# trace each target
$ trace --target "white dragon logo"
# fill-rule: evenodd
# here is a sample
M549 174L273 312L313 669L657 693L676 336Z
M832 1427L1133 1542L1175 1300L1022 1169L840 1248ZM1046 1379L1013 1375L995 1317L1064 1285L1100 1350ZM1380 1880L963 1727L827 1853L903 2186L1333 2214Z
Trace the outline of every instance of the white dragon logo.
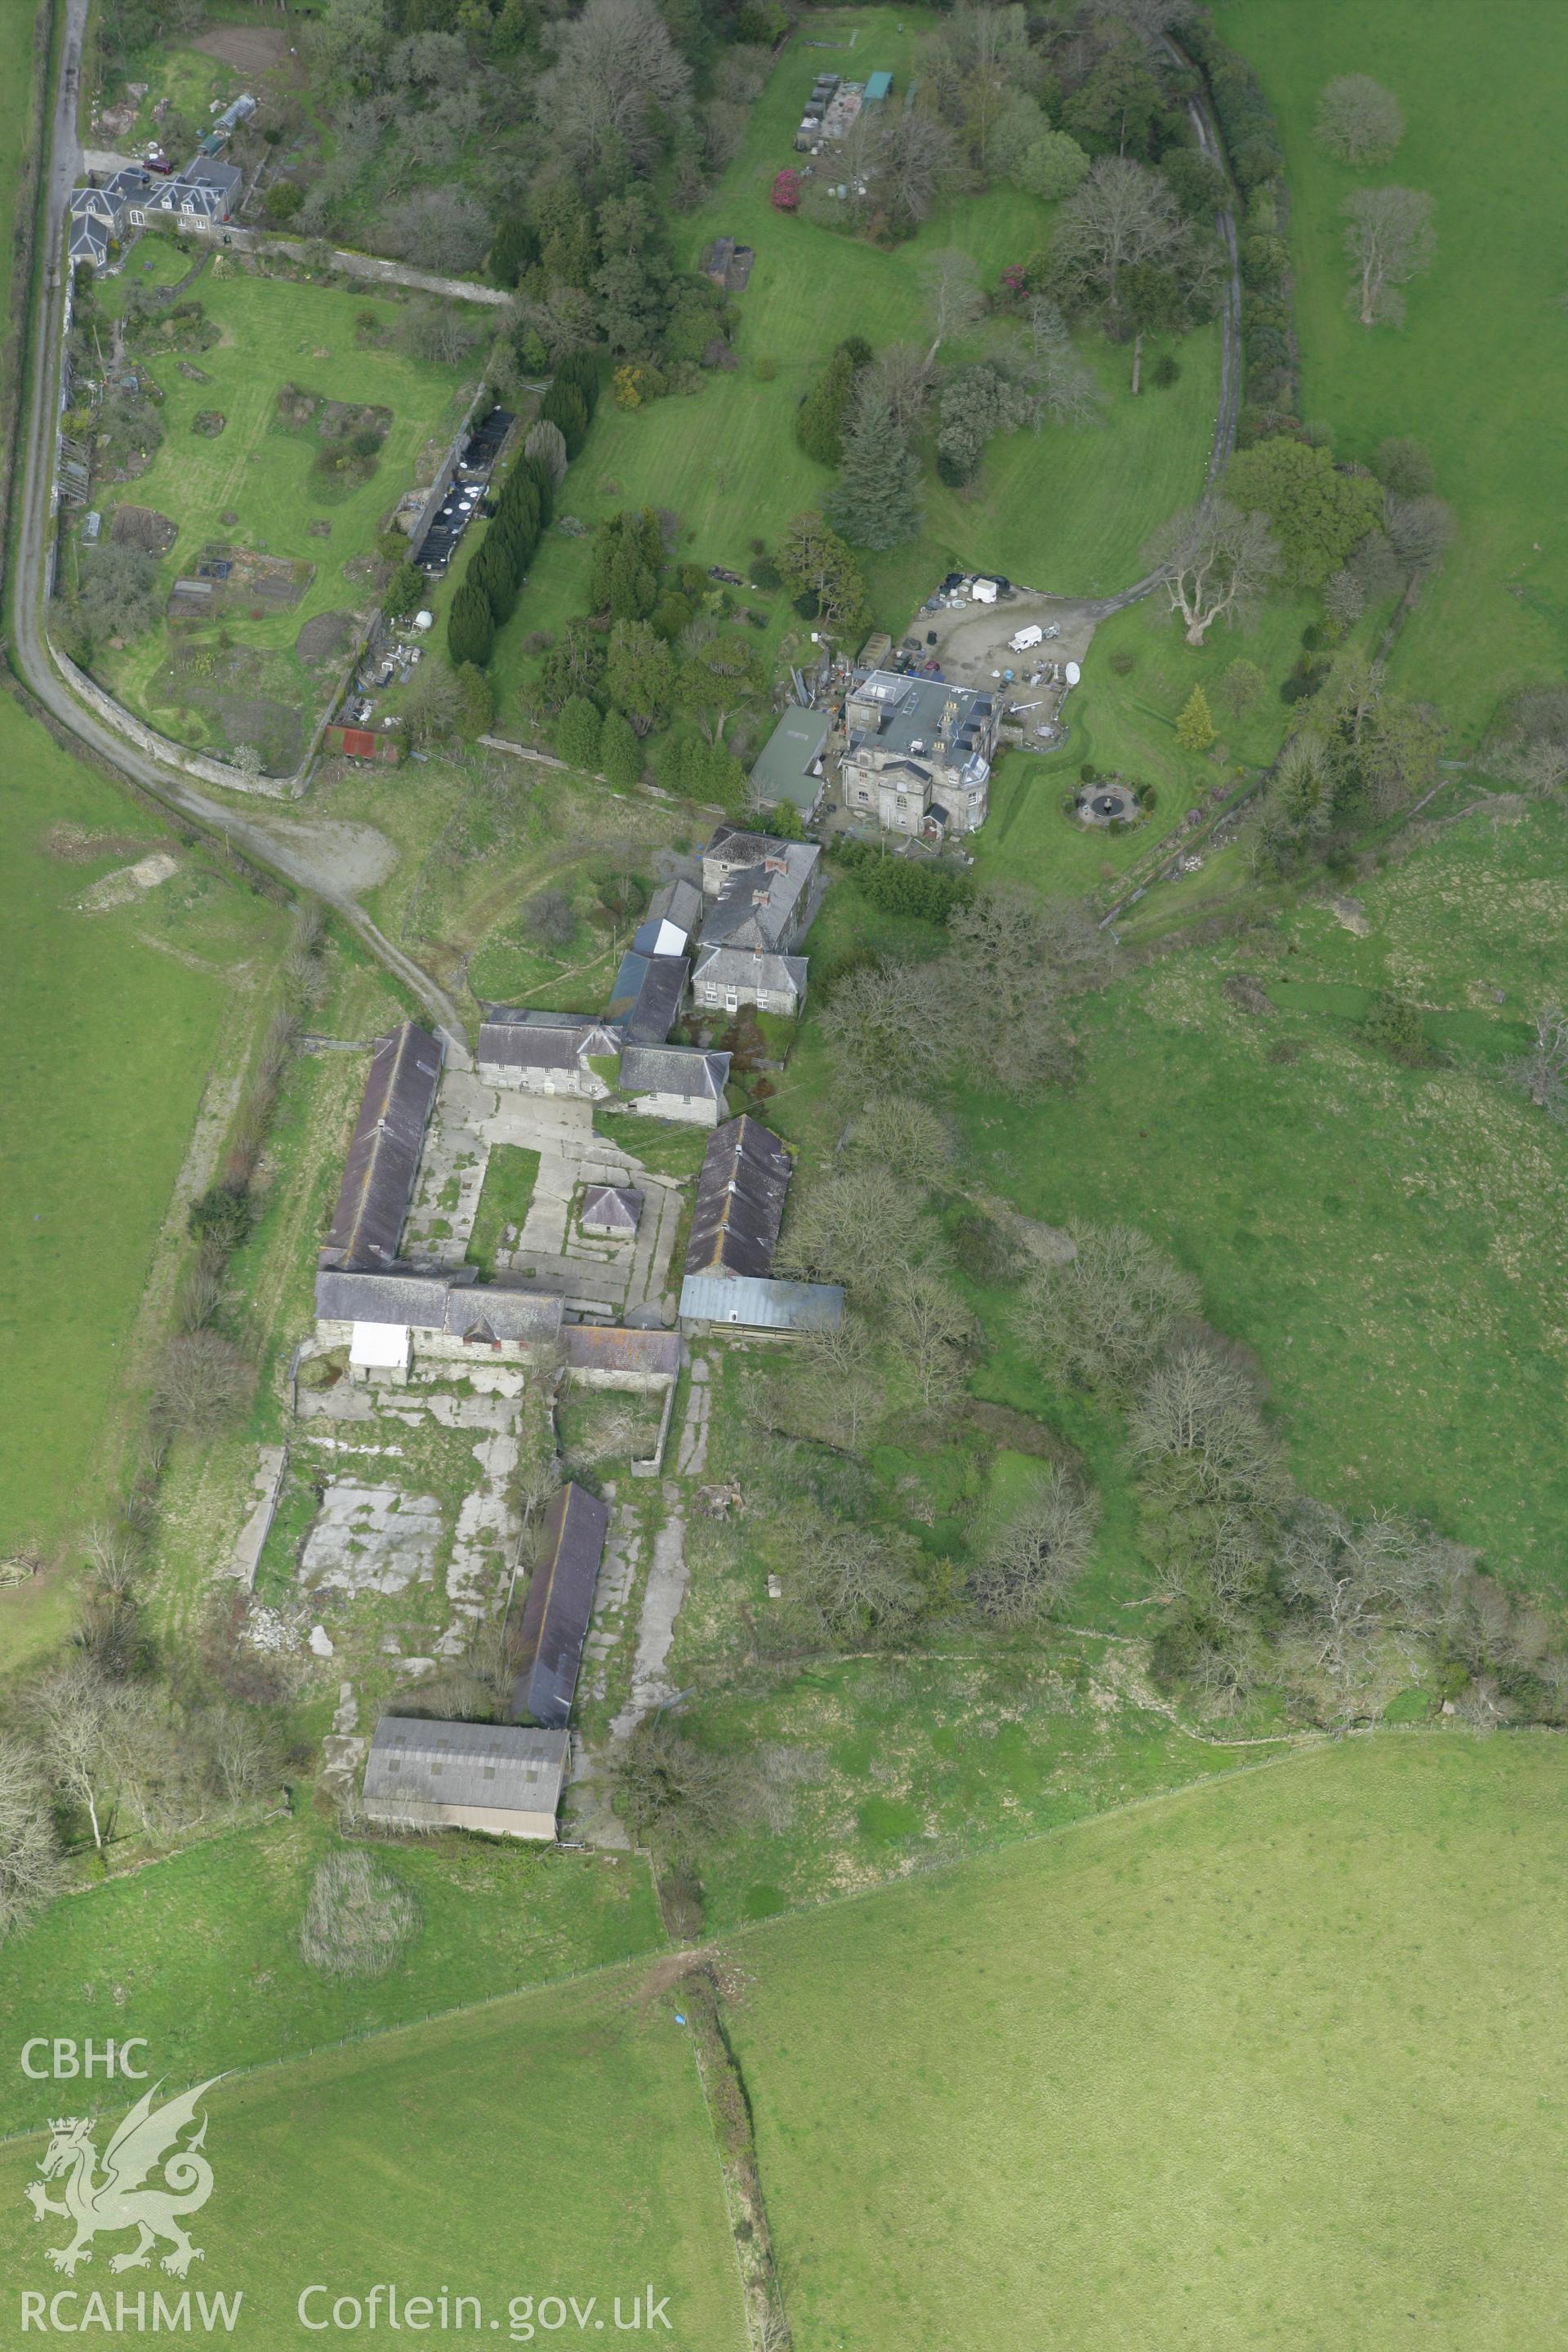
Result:
M94 2118L67 2117L51 2121L51 2138L38 2167L47 2180L65 2175L64 2202L49 2200L41 2182L27 2183L26 2191L37 2219L59 2215L76 2225L72 2243L47 2251L50 2263L68 2275L91 2257L91 2241L100 2231L139 2231L138 2245L110 2259L113 2273L147 2265L156 2242L167 2239L173 2250L161 2260L163 2270L182 2278L204 2252L192 2244L180 2218L198 2211L212 2192L214 2178L210 2164L202 2153L207 2119L184 2148L175 2145L205 2091L222 2077L214 2077L154 2110L153 2102L162 2085L157 2083L136 2103L116 2129L102 2158L104 2179L97 2178L99 2159L92 2137ZM149 2188L141 2185L161 2163L164 2186Z

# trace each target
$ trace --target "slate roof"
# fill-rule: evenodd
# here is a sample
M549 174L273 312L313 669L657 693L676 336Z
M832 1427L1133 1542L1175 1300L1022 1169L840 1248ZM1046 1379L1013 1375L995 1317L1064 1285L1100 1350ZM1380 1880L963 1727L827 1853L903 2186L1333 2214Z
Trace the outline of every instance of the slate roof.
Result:
M484 1344L495 1340L533 1344L547 1342L560 1333L563 1301L554 1294L496 1284L483 1285L400 1270L384 1273L322 1268L316 1278L316 1312L322 1320L400 1325Z
M437 1090L443 1047L429 1029L406 1023L375 1048L321 1264L369 1269L396 1261L398 1242L412 1198L426 1128Z
M210 187L226 199L231 198L243 183L244 173L237 167L208 154L198 154L178 175L174 184Z
M602 1326L584 1323L563 1326L561 1336L563 1359L570 1372L615 1372L675 1379L680 1370L682 1346L679 1332Z
M479 1029L478 1060L507 1068L559 1071L575 1071L586 1055L618 1052L620 1039L595 1016L552 1016L546 1021L499 1008L491 1008Z
M555 1815L569 1759L570 1740L564 1731L387 1716L376 1726L366 1765L363 1790L366 1810L384 1818L401 1818L414 1822L438 1818L437 1808L466 1807Z
M520 1630L520 1668L514 1686L512 1715L527 1715L548 1727L564 1727L569 1719L609 1520L608 1507L583 1488L569 1483L558 1490L546 1513L543 1550L531 1577Z
M679 1311L681 1319L763 1330L803 1332L837 1329L842 1319L845 1294L839 1286L715 1274L689 1274L683 1278Z
M723 944L774 950L799 924L801 901L812 881L820 855L817 846L763 840L758 861L731 871L699 934L703 946ZM735 845L726 842L721 854L727 858Z
M697 1185L685 1269L688 1275L709 1273L763 1277L771 1275L792 1168L789 1153L778 1139L748 1114L719 1126L710 1139Z
M702 901L700 890L689 880L676 879L662 886L651 898L645 919L649 921L667 920L690 935L701 916Z
M731 1059L729 1053L679 1046L627 1045L620 1058L619 1087L630 1094L660 1094L681 1097L693 1101L722 1101Z
M621 1026L626 1044L644 1045L663 1045L679 1013L690 968L685 956L639 953L634 947L624 955L610 998L608 1018Z
M645 1196L634 1188L595 1183L585 1188L581 1215L582 1225L611 1229L628 1237L637 1232Z
M700 947L692 975L694 987L709 982L720 986L778 993L793 993L797 1002L805 999L809 967L808 960L747 949Z

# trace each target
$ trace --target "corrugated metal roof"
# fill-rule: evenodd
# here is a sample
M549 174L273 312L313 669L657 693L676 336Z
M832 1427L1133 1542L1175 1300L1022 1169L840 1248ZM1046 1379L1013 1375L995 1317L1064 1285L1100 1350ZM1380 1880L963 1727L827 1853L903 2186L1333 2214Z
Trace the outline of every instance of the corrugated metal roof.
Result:
M820 757L828 731L828 716L823 712L795 706L785 711L751 771L752 784L761 799L789 802L804 814L810 812L825 788L823 779L811 773L813 763Z
M762 1330L813 1331L837 1329L842 1319L845 1294L841 1286L712 1274L688 1274L683 1280L679 1309L681 1319Z
M388 1716L376 1726L366 1765L363 1793L368 1810L417 1822L432 1809L458 1806L552 1815L557 1811L569 1757L570 1739L565 1731Z
M321 1263L370 1269L394 1261L415 1185L425 1131L438 1086L443 1049L435 1034L416 1024L405 1024L375 1048Z
M718 1128L710 1139L698 1180L686 1265L687 1274L715 1272L734 1276L764 1276L771 1275L792 1167L786 1147L748 1113Z
M512 1716L528 1716L545 1726L563 1727L569 1721L609 1519L607 1506L583 1488L570 1483L561 1488L550 1505L545 1522L543 1552L531 1577L521 1627L520 1669L514 1687Z

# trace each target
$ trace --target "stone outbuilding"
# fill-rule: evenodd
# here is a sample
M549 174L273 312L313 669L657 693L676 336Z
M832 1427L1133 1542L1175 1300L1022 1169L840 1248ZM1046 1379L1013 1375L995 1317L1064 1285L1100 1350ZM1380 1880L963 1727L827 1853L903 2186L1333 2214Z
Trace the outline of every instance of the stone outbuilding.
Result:
M731 1056L729 1053L663 1045L627 1046L620 1058L619 1076L620 1089L631 1098L626 1107L634 1113L715 1128L727 1109L726 1089Z
M369 1819L395 1828L426 1831L448 1827L552 1843L570 1757L570 1738L564 1730L387 1716L376 1727L366 1764L362 1809Z
M529 1581L521 1626L519 1666L511 1712L551 1728L563 1728L569 1720L609 1524L607 1505L584 1488L569 1482L558 1490L546 1511L542 1553Z
M644 1195L634 1188L595 1183L586 1187L578 1223L584 1234L628 1242L636 1236L644 1203Z

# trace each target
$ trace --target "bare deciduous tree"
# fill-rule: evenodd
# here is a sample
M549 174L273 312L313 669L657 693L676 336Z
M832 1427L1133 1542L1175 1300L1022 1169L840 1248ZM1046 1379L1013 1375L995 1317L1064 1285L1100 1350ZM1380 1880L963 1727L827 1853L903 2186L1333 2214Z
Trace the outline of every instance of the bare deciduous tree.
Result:
M1116 1392L1130 1390L1147 1371L1179 1322L1196 1314L1200 1295L1196 1279L1173 1265L1147 1235L1132 1227L1070 1227L1076 1255L1066 1262L1037 1267L1025 1286L1017 1319L1030 1350L1055 1373L1082 1386Z
M1183 618L1187 644L1201 646L1213 623L1223 618L1230 625L1248 619L1280 572L1281 555L1266 516L1259 509L1245 513L1227 499L1217 497L1200 509L1180 510L1145 549L1145 560L1160 573L1172 610Z
M1402 497L1390 494L1385 502L1385 530L1396 561L1412 578L1424 578L1437 569L1455 533L1455 521L1452 510L1442 499L1431 495Z
M924 358L928 370L932 364L943 343L960 332L978 316L982 299L973 257L960 249L946 248L930 257L921 270L921 283L933 329L933 338Z
M1082 1494L1058 1465L1053 1465L1036 1482L1027 1496L988 1538L968 1586L977 1610L997 1622L1013 1626L1037 1621L1057 1605L1086 1569L1099 1515L1098 1499Z
M1073 266L1089 286L1114 303L1121 271L1131 265L1157 263L1171 254L1182 239L1184 226L1173 194L1160 173L1126 156L1104 156L1096 161L1082 185L1064 203L1053 249L1057 257Z
M1420 1631L1442 1606L1447 1590L1467 1567L1467 1555L1394 1516L1377 1513L1359 1521L1331 1507L1310 1500L1302 1506L1286 1538L1283 1555L1283 1589L1309 1619L1316 1663L1334 1686L1342 1720L1355 1716L1373 1643L1386 1633Z
M827 1005L818 1017L821 1033L833 1053L844 1085L856 1096L891 1088L918 1087L942 1076L949 1056L946 992L936 965L901 965L885 961L855 971L834 985Z
M1346 299L1363 325L1403 323L1405 307L1403 287L1431 267L1436 254L1432 198L1425 193L1396 186L1358 190L1345 199L1340 209L1346 218L1345 247L1355 271Z
M251 1370L236 1344L213 1331L200 1331L172 1340L164 1349L154 1381L154 1404L170 1425L190 1433L211 1431L233 1418L248 1402L253 1383Z
M60 1885L61 1866L51 1821L47 1789L37 1752L14 1735L0 1734L0 1939L27 1920Z
M1336 158L1353 166L1384 163L1392 156L1404 135L1404 121L1398 103L1391 92L1366 75L1355 74L1335 78L1326 85L1320 99L1313 133Z
M681 109L689 93L690 73L651 0L590 0L579 16L559 26L555 63L536 84L536 110L553 143L584 167L597 168L620 151L636 162L647 161L652 151L652 127L657 114Z
M1037 434L1046 416L1061 425L1100 422L1106 395L1099 377L1075 348L1066 321L1058 305L1042 296L1035 296L1029 303L1026 322L1030 355L1023 369L1023 385L1031 405L1033 427Z
M1525 1056L1512 1066L1511 1076L1533 1104L1557 1121L1568 1117L1568 1011L1554 1003L1543 1006L1535 1016L1531 1044Z
M932 1266L901 1265L895 1269L887 1286L889 1315L907 1364L928 1412L951 1402L960 1387L965 1360L976 1336L976 1320L957 1290Z
M918 346L905 343L889 346L875 362L874 372L884 392L889 413L901 435L911 436L922 423L933 380L928 357Z
M77 1661L53 1671L31 1693L31 1706L45 1766L61 1795L86 1813L96 1850L102 1853L107 1778L106 1720L110 1698L110 1686L86 1661Z
M875 1160L905 1183L931 1183L939 1181L952 1165L956 1149L953 1133L946 1119L929 1104L908 1095L885 1093L873 1096L860 1105L842 1138L842 1147L855 1155Z
M223 1794L231 1804L250 1802L261 1796L272 1783L277 1769L276 1752L268 1726L255 1711L225 1703L213 1710L205 1724L214 1772Z
M909 1622L918 1604L919 1588L913 1572L917 1546L905 1530L818 1517L808 1520L800 1535L795 1598L826 1633L843 1639L892 1634Z
M700 1748L681 1731L673 1718L662 1711L637 1726L615 1753L610 1772L616 1801L640 1841L661 1853L677 1857L691 1855L721 1835L736 1817L740 1790L734 1758Z

